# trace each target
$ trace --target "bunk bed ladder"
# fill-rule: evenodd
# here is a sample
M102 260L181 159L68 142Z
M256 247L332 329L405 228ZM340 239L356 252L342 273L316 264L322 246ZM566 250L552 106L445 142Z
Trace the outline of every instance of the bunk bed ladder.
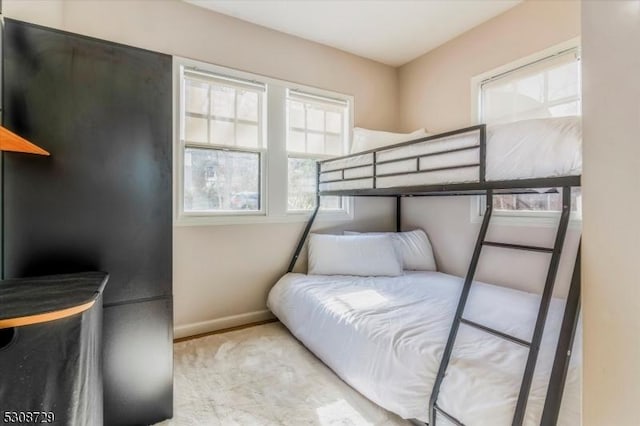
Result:
M429 426L436 426L436 418L439 414L454 424L460 426L465 426L451 414L446 412L438 406L437 399L453 350L460 325L463 324L528 348L529 352L517 401L512 426L519 426L523 424L526 407L545 324L552 296L555 281L570 216L571 204L571 187L566 186L562 188L562 210L553 248L542 247L486 241L486 236L493 210L493 190L486 190L486 210L466 277L464 283L447 342L432 391L429 403ZM530 342L471 321L463 317L465 306L470 292L480 256L483 246L522 250L549 253L551 257L533 334Z

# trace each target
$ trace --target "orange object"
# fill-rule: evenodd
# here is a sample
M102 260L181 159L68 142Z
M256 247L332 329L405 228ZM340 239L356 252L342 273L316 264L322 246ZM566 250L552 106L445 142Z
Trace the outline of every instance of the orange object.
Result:
M91 301L84 304L56 311L21 317L0 320L0 329L24 326L57 320L81 313L89 309L94 305L95 301Z
M0 151L8 151L28 153L49 156L50 153L25 139L10 131L4 127L0 126Z

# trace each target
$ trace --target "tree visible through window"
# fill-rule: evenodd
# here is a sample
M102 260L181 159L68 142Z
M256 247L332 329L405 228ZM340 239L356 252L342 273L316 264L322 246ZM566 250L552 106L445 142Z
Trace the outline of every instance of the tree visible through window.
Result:
M581 72L579 52L576 47L497 75L480 82L480 121L489 125L529 119L581 115ZM561 200L559 194L526 194L522 195L494 195L494 209L501 211L527 211L540 212L561 210ZM580 210L581 200L581 188L573 188L572 193L572 210Z

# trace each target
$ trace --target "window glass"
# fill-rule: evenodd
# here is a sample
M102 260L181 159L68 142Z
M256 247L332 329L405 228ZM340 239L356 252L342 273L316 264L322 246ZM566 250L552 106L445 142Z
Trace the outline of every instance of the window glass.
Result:
M316 160L290 157L288 160L289 180L288 193L288 209L293 211L310 210L315 209L316 199ZM342 209L342 197L325 196L321 198L321 209L334 210Z
M260 154L256 153L214 149L186 148L184 159L184 212L260 211Z
M184 89L185 105L184 112L184 136L186 144L206 144L247 148L263 148L262 127L263 123L261 111L265 87L252 83L245 85L240 82L227 81L217 78L213 74L209 76L200 72L191 73L186 70Z

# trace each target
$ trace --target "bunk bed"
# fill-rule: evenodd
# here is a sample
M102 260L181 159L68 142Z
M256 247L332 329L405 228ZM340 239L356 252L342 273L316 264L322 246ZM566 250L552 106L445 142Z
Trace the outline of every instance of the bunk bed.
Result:
M490 128L478 125L317 163L317 203L292 256L287 274L270 290L268 306L293 334L349 384L380 405L418 424L490 425L557 424L562 409L565 424L575 424L579 412L579 350L571 359L575 341L580 348L578 321L580 297L580 248L577 254L567 300L554 299L552 295L571 212L571 189L580 186L581 170L580 121L575 117L523 121ZM408 272L396 277L370 277L305 275L292 272L317 215L322 195L394 197L396 204L396 232L401 232L402 197L486 195L486 208L465 279L432 271ZM494 194L561 192L562 208L553 247L541 247L486 240L492 215ZM546 253L551 256L541 296L473 281L483 247ZM475 386L468 373L492 378L488 386ZM537 306L532 316L525 313L530 306ZM516 393L507 389L516 385Z

